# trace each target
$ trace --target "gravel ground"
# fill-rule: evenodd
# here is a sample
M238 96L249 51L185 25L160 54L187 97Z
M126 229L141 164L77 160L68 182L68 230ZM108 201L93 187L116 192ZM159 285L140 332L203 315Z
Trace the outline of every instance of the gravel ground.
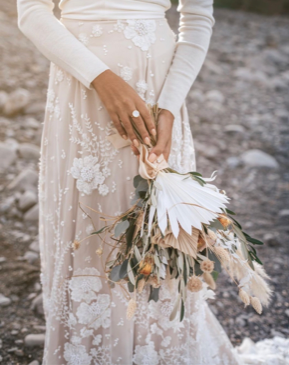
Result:
M198 170L206 176L218 169L217 185L223 188L232 199L230 208L238 214L239 220L250 234L265 241L265 245L258 250L268 273L272 278L271 285L275 289L271 306L259 317L251 308L244 309L238 298L236 289L224 274L218 280L217 299L211 302L211 307L224 327L234 345L239 345L246 336L255 341L275 336L288 337L289 333L288 263L289 211L289 124L289 37L289 19L280 17L265 17L252 14L222 10L216 10L216 23L209 53L204 66L188 97L188 105L195 142ZM1 194L0 211L0 237L1 241L0 264L0 358L4 364L28 364L34 360L41 362L44 325L41 303L41 287L39 283L39 257L37 235L37 181L38 157L47 84L49 63L17 29L16 4L2 1L0 5L0 142L0 190ZM175 30L178 18L174 7L169 13L169 20ZM33 341L38 341L39 346L30 347ZM31 338L29 334L38 335Z

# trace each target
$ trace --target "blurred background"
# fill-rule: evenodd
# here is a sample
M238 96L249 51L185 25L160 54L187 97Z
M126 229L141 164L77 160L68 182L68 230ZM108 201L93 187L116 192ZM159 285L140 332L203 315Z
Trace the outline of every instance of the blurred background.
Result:
M264 240L265 245L259 248L259 254L269 275L274 292L272 303L260 316L250 307L245 309L238 298L235 287L223 273L218 280L217 299L209 301L211 308L220 321L235 346L239 346L246 337L240 352L259 352L252 342L275 338L273 344L261 346L264 362L259 362L248 354L248 364L265 364L284 365L289 363L289 355L284 342L289 336L289 270L289 137L289 0L215 0L215 14L216 22L208 56L198 78L189 93L187 101L197 154L197 169L206 176L218 169L217 185L223 188L232 199L230 208L236 212L246 231L254 237ZM20 32L17 27L17 15L15 1L0 1L0 198L0 361L4 364L37 364L41 362L43 344L45 331L39 273L37 182L39 150L48 79L49 63ZM177 32L178 18L177 5L174 1L167 15L172 28Z

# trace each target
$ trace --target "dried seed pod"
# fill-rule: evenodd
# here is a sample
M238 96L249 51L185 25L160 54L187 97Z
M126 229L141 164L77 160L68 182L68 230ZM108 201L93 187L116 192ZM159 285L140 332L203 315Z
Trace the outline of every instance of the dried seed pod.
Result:
M144 280L143 278L138 281L137 289L138 293L141 293L142 292L146 282L145 279Z
M251 300L251 304L252 306L258 314L261 314L262 312L262 306L259 299L256 297L252 297L250 298Z
M224 228L227 228L231 223L231 221L226 215L222 214L220 215L219 215L218 219L220 223L221 223Z
M203 275L204 281L208 284L211 289L215 290L216 288L216 284L214 279L210 273L208 272L204 272Z
M208 234L209 238L214 242L212 243L215 243L217 239L217 236L213 230L208 229Z
M128 320L132 319L136 311L137 305L136 301L134 299L130 299L129 303L128 304L126 316Z
M214 262L208 259L207 259L203 261L202 261L200 265L200 269L204 272L206 272L211 273L214 269Z
M103 252L103 248L101 247L100 247L96 250L96 254L100 256L101 256Z
M242 301L245 305L246 306L248 306L250 303L250 297L245 290L241 288L239 291L239 296Z
M206 243L204 239L200 233L198 240L197 249L198 251L202 251L206 246Z
M140 268L139 273L140 273L147 276L151 274L152 270L152 265L150 263L146 262L145 263L142 259L142 261L140 261Z
M80 242L77 240L74 241L72 246L74 250L77 250L80 246Z
M187 285L188 290L190 290L192 292L197 292L201 290L203 285L202 281L196 276L193 276L189 278Z
M226 262L230 261L230 256L227 250L222 247L214 247L214 252L221 261Z

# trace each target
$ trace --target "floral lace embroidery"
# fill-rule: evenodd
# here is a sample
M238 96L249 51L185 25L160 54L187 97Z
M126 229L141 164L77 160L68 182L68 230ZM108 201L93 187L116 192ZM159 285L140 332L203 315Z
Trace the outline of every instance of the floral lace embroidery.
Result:
M92 29L92 32L91 37L100 37L103 33L103 29L100 25L96 24L98 25L94 25Z
M127 20L128 24L124 30L124 34L127 39L131 39L136 46L140 47L142 51L147 51L151 45L155 42L156 38L155 33L156 28L156 24L155 20Z
M136 84L136 89L140 97L144 100L145 100L145 94L148 88L147 82L144 80L139 80Z

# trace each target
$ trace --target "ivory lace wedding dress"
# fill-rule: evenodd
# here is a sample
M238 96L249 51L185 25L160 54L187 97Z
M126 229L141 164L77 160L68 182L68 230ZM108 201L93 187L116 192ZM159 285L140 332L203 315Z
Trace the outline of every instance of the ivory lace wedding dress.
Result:
M102 226L99 214L91 212L87 206L109 215L118 215L129 207L133 192L132 181L138 170L138 163L130 148L115 149L107 138L112 132L113 125L95 90L90 85L92 80L108 68L127 81L148 104L158 103L161 108L169 109L175 116L171 154L169 162L174 169L184 172L195 170L194 149L184 99L201 67L208 48L213 22L211 0L182 0L178 9L181 13L179 41L168 25L163 13L170 5L169 0L61 0L62 16L60 23L52 14L53 3L49 0L18 0L19 27L52 62L51 67L41 151L39 191L40 205L40 240L43 293L47 327L43 365L50 365L171 365L231 365L240 364L224 331L208 307L205 300L210 291L189 295L186 302L186 314L183 322L168 320L176 298L165 286L160 292L160 301L148 301L148 291L139 294L137 312L133 320L126 320L127 301L118 286L110 291L104 278L100 257L95 253L100 243L95 236L82 242L78 251L73 250L73 241L81 239Z

